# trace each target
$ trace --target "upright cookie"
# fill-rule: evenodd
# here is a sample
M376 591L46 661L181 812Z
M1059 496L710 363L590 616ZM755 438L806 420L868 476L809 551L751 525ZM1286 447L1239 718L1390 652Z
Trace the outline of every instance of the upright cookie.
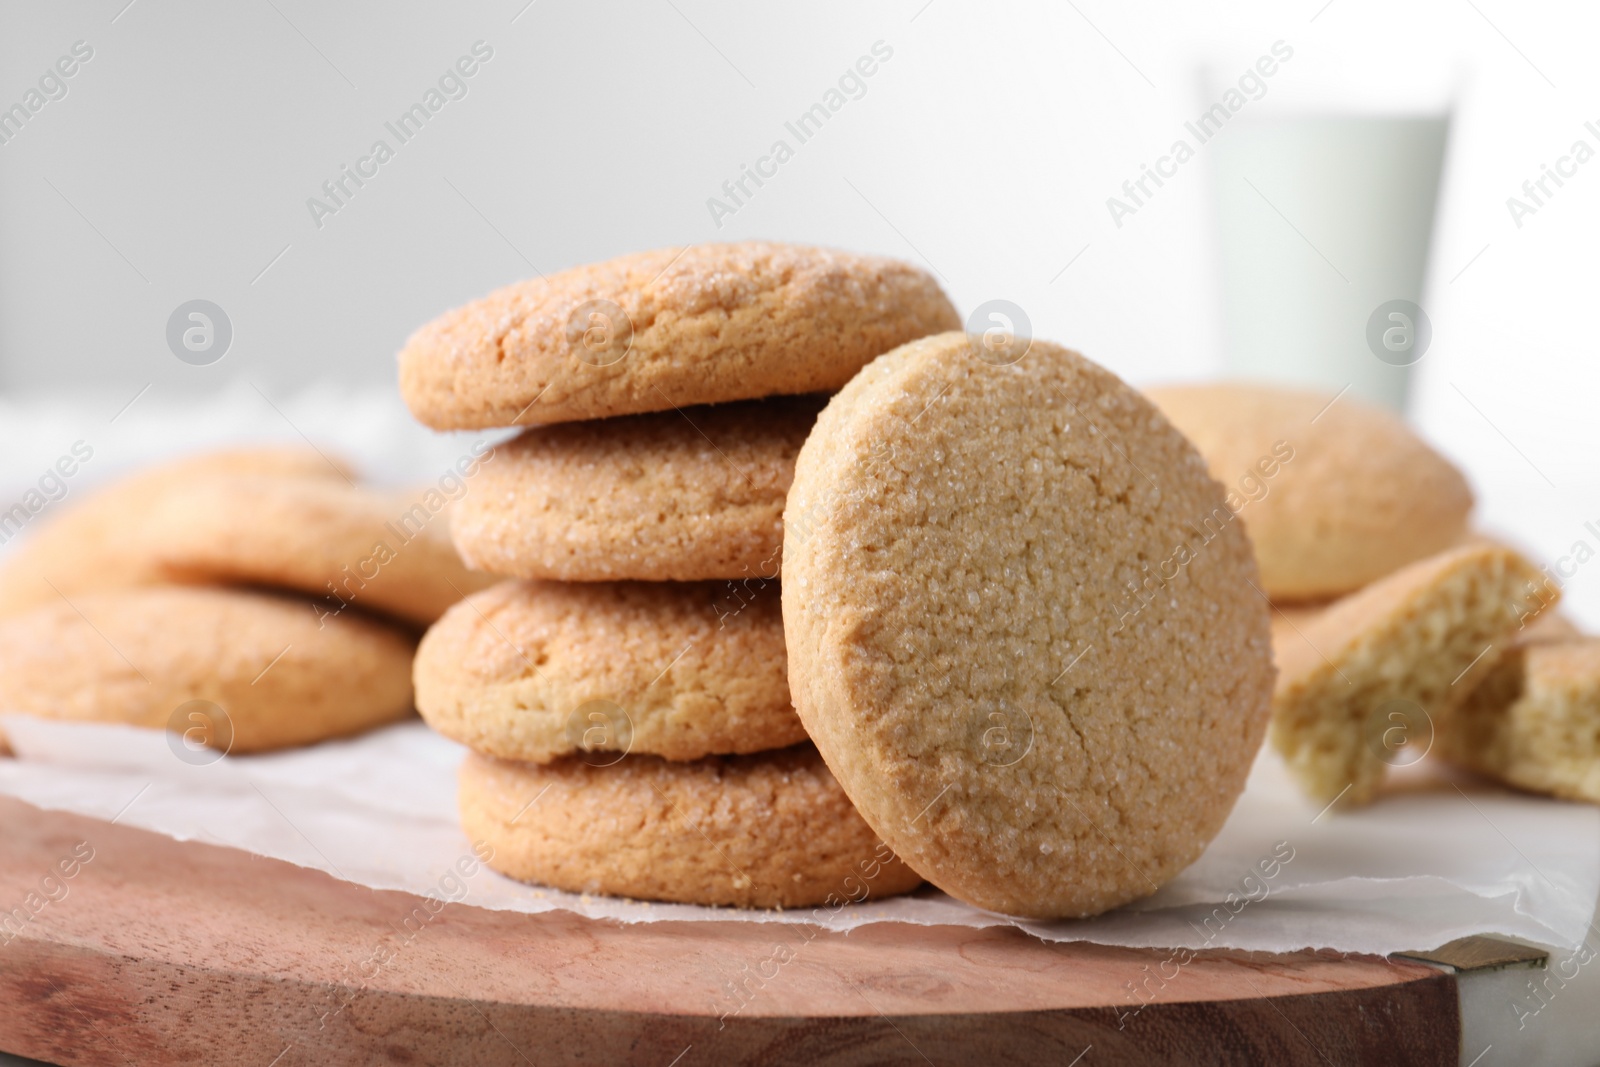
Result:
M1272 740L1303 788L1318 803L1360 804L1373 797L1399 747L1432 729L1438 718L1467 694L1456 686L1475 665L1492 666L1526 621L1554 599L1557 591L1541 587L1542 574L1513 550L1493 544L1453 549L1414 564L1334 604L1301 629L1302 638L1279 647L1279 676L1273 699Z
M353 486L339 479L261 475L229 477L196 477L151 493L142 524L153 535L149 551L174 580L257 585L290 589L311 595L317 616L336 615L353 608L388 614L414 623L429 624L465 595L487 587L494 579L467 569L448 536L447 497L437 489L384 491Z
M304 601L232 590L171 587L89 593L0 620L0 709L48 718L118 723L184 732L199 729L207 742L240 753L293 746L343 736L407 716L411 702L409 666L414 646L403 634L385 625L350 615L318 622Z
M1035 339L1020 360L1003 365L962 334L947 334L909 344L875 361L832 400L801 451L785 515L784 617L795 706L815 743L864 818L908 864L947 892L983 908L1036 917L1087 916L1146 895L1194 860L1220 828L1241 790L1266 726L1272 674L1267 605L1251 586L1257 576L1248 540L1192 446L1141 395L1077 353Z
M806 739L789 697L779 593L776 583L565 583L507 581L454 606L424 637L414 666L418 708L433 729L480 752L509 759L545 762L576 752L592 763L612 764L628 753L650 753L678 760L783 747Z
M1435 749L1449 761L1525 790L1600 803L1600 638L1549 638L1514 645L1490 670L1487 676L1463 701L1440 716Z
M913 890L922 880L895 857L862 820L814 749L804 745L776 752L675 763L648 756L630 757L612 768L594 768L572 759L544 766L512 763L470 754L460 771L460 807L464 832L494 848L490 866L512 877L568 891L697 904L768 908L796 908L887 896Z
M496 574L569 581L637 580L773 579L780 565L783 505L793 476L794 461L825 400L808 396L716 405L533 429L497 449L495 458L451 515L451 530L461 556L474 568Z
M0 618L85 592L167 584L174 580L155 556L145 522L147 506L156 494L196 479L277 476L345 481L351 476L347 466L310 448L269 446L221 451L190 456L142 470L93 492L78 501L60 504L61 511L41 521L19 548L0 563Z
M1321 600L1348 594L1406 565L1449 548L1462 536L1474 500L1462 474L1390 413L1351 398L1263 385L1218 384L1154 388L1147 393L1207 459L1212 474L1228 488L1230 505L1244 518L1254 544L1264 590L1276 600Z
M930 274L899 261L812 247L746 241L639 253L511 285L442 316L414 333L399 355L401 392L417 420L436 429L484 428L584 420L775 395L836 390L873 357L907 340L959 326L959 317Z

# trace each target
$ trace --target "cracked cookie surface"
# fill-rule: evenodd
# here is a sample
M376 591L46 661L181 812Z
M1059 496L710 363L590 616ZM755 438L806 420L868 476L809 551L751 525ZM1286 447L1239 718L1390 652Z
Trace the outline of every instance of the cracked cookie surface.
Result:
M400 389L415 418L434 429L484 428L565 422L767 396L837 390L871 359L905 341L960 326L959 317L931 274L898 260L814 247L753 241L636 253L511 285L439 317L416 331L399 354Z
M635 580L773 579L781 564L782 512L796 457L826 398L808 396L773 398L535 428L496 448L494 462L485 465L472 490L452 509L451 531L456 547L472 567L495 574L567 581Z
M752 588L739 583L569 583L510 580L458 603L423 637L414 668L418 708L433 729L480 752L508 759L545 762L578 752L595 763L613 763L627 753L649 753L677 760L781 748L806 739L790 700L778 586L774 581Z
M922 879L895 857L863 821L811 745L773 752L675 763L649 756L633 756L612 767L595 768L573 758L540 767L471 754L460 770L460 809L466 834L493 847L492 867L509 876L569 891L708 905L794 908L879 897L911 891Z
M963 334L947 334L910 343L876 360L831 401L802 450L785 514L784 617L795 706L817 746L864 817L905 861L937 886L979 907L1034 917L1085 916L1147 895L1194 860L1220 828L1241 790L1266 728L1273 674L1267 603L1252 587L1257 575L1248 539L1195 448L1140 394L1078 354L1038 340L1013 364L988 363Z

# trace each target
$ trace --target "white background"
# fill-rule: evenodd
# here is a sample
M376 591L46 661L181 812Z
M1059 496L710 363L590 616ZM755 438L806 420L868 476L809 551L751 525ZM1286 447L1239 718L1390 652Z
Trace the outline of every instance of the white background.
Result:
M768 5L679 1L320 5L304 0L249 0L220 6L187 0L115 0L83 5L8 4L0 10L0 108L12 104L78 39L95 55L0 153L0 416L19 430L43 394L73 397L100 422L150 384L99 456L93 478L134 460L159 428L165 448L183 445L185 404L202 426L208 395L325 413L304 431L320 440L340 433L329 392L389 389L394 353L410 330L440 311L517 278L639 248L761 236L897 254L935 269L963 312L994 296L1026 307L1037 334L1071 344L1138 384L1218 374L1223 346L1207 167L1198 158L1119 230L1104 201L1166 148L1203 106L1202 65L1250 62L1281 38L1296 50L1269 88L1272 104L1342 86L1333 107L1401 106L1420 75L1448 71L1456 104L1426 298L1435 336L1413 391L1412 418L1473 476L1484 522L1557 557L1600 515L1593 456L1600 441L1592 321L1600 161L1590 164L1519 230L1504 201L1557 157L1600 115L1595 16L1574 7L1487 0L1112 4L1108 0ZM495 56L338 214L316 228L304 202L379 137L480 38ZM720 230L705 202L776 139L879 39L894 58ZM217 301L234 322L233 349L215 366L190 368L170 355L163 336L170 311L195 296ZM70 412L48 419L52 435L3 433L7 494L81 435ZM1600 562L1579 570L1567 589L1580 616L1600 626ZM1338 242L1315 215L1295 219L1311 244Z

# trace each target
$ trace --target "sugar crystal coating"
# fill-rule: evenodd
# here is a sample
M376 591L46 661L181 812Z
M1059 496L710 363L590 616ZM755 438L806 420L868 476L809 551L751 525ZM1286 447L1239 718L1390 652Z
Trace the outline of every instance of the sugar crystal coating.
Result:
M672 409L681 406L838 389L867 361L903 342L960 324L955 310L929 273L899 261L813 247L754 241L642 252L518 283L446 313L415 332L399 355L401 393L417 419L437 430L535 425ZM601 307L607 347L599 360L582 347L587 336L573 321L589 307Z
M1265 730L1273 674L1266 601L1251 587L1256 575L1249 542L1197 452L1145 398L1078 354L1036 340L1022 360L1002 367L984 361L962 333L911 342L873 362L830 403L801 452L785 514L784 617L795 706L820 751L866 819L917 872L957 897L1001 912L1042 917L1089 915L1148 894L1195 859L1220 828L1242 787Z
M478 751L503 758L545 762L576 752L652 753L676 760L784 747L806 738L790 702L778 584L615 582L575 583L508 580L457 604L424 636L414 666L418 709L433 729Z
M796 456L825 400L805 395L740 402L534 428L498 448L473 487L452 512L451 530L457 548L472 567L498 574L565 581L742 579L754 582L776 578L781 562L782 511Z
M675 763L650 756L632 756L611 767L595 768L570 759L544 765L510 763L472 753L460 771L460 805L464 829L472 839L485 841L495 850L489 865L510 876L570 891L702 904L785 908L825 905L907 892L921 880L890 852L862 820L811 745L802 745L777 751Z

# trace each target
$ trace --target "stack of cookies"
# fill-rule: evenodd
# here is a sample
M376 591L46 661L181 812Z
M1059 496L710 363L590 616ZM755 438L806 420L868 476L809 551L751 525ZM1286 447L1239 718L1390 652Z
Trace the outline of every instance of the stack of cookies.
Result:
M487 583L463 566L444 532L446 496L437 490L394 492L357 485L349 467L310 448L259 448L198 455L144 470L69 504L45 520L0 567L0 711L172 730L175 754L194 763L216 758L204 748L244 753L300 745L351 734L411 714L410 666L417 629L437 619L450 604Z
M496 449L451 517L454 544L470 566L507 579L453 607L423 638L414 671L418 707L431 726L473 750L461 771L461 814L468 834L493 845L496 868L514 877L571 891L720 905L789 907L905 891L919 882L862 820L808 740L791 700L779 587L784 509L798 454L826 400L875 357L913 339L960 326L956 312L930 275L900 262L807 247L746 243L643 253L514 285L445 315L414 334L400 355L401 390L415 417L436 430L531 427Z
M497 870L565 890L717 905L830 906L911 889L924 878L977 907L1042 918L1090 915L1146 895L1195 859L1227 819L1267 727L1272 675L1269 621L1248 539L1236 524L1173 577L1157 608L1131 619L1125 587L1137 565L1191 538L1191 517L1225 510L1224 496L1192 445L1139 393L1078 354L1042 341L969 337L931 278L902 264L777 245L737 245L631 257L510 288L424 327L401 354L401 385L415 414L440 429L543 422L499 450L452 517L454 541L467 561L513 577L453 607L423 638L414 668L418 708L433 727L473 749L461 769L460 806L466 833L491 845Z
M1447 759L1529 789L1600 800L1600 774L1595 741L1600 718L1600 646L1550 610L1560 597L1559 583L1511 548L1469 534L1472 495L1461 473L1392 415L1349 398L1280 388L1228 384L1152 389L1151 398L1194 441L1229 494L1228 509L1201 521L1218 527L1242 520L1254 541L1264 593L1274 604L1274 647L1278 668L1271 738L1309 796L1323 804L1347 806L1371 800L1391 767L1416 761L1431 749Z

